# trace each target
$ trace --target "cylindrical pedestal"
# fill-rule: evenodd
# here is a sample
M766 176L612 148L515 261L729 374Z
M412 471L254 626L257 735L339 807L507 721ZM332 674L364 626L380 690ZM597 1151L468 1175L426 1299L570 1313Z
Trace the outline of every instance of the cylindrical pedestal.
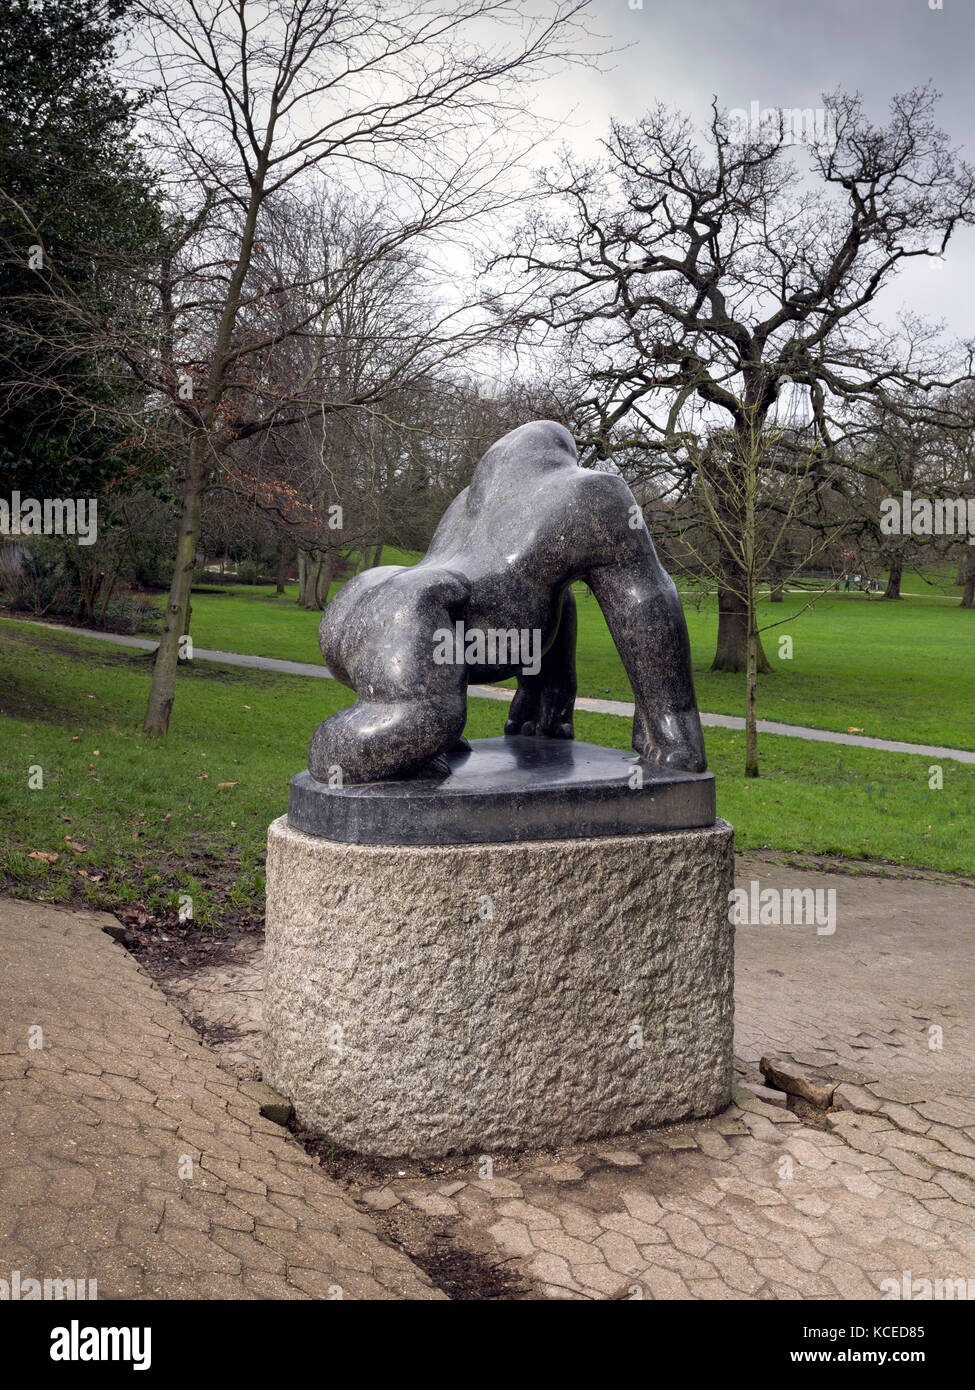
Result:
M382 1156L416 1156L552 1145L713 1113L729 1103L732 1081L733 931L728 915L733 876L733 830L725 821L703 829L518 843L405 847L340 844L296 831L283 816L269 827L263 1079L292 1099L298 1119L350 1149Z

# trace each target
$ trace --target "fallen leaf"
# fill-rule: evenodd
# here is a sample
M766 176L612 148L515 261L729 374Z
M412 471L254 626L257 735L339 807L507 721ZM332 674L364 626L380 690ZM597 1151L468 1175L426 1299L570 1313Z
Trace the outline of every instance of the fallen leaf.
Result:
M60 856L56 853L42 852L38 851L34 851L29 853L28 857L32 859L38 860L49 863L55 863Z

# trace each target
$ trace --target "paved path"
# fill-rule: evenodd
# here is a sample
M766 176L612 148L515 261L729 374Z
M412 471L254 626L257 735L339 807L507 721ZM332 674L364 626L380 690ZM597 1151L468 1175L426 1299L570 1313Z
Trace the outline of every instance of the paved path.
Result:
M331 674L324 665L296 662L260 656L200 648L194 645L192 659L209 661L255 669L269 670L289 674L331 679ZM52 623L41 623L17 619L39 626L91 639L140 650L155 651L158 646L158 640L111 633Z
M114 918L0 899L0 1277L97 1279L99 1298L442 1298L405 1256L380 1239L375 1225L280 1126L262 1118L248 1087L224 1068L129 954L100 928Z
M975 764L975 751L889 740L763 720L757 722L758 732L795 738ZM330 680L332 675L324 665L295 662L259 656L194 647L194 659ZM93 639L145 650L154 650L158 643L154 640L45 623L39 625ZM634 712L633 703L581 697L576 700L576 708L588 712L608 714L631 718ZM704 726L744 730L745 718L702 712L700 717ZM510 702L515 693L507 688L475 685L469 687L469 695Z
M805 888L835 893L836 932L822 935L807 926L742 926L736 932L737 1013L736 1052L747 1062L756 1065L764 1052L788 1053L807 1066L850 1066L904 1095L898 1099L937 1102L975 1112L975 886L971 882L928 874L826 873L788 866L786 854L741 857L735 880L747 889L754 879L762 889Z
M436 1164L375 1163L349 1172L349 1192L403 1234L425 1223L428 1239L452 1243L519 1277L522 1298L879 1298L885 1279L970 1279L975 1294L975 983L975 886L934 876L827 874L764 856L739 859L738 885L835 892L835 933L820 936L814 927L740 926L736 940L738 1088L734 1107L717 1119L496 1162L492 1178L484 1178L474 1157ZM260 941L242 943L233 962L188 974L175 986L184 1009L234 1031L222 1047L229 1062L252 1076L257 1070L262 970ZM768 1054L831 1093L833 1109L795 1113L785 1107L785 1094L765 1088L759 1064Z
M732 1109L713 1120L495 1162L494 1175L484 1178L475 1157L437 1163L375 1162L348 1171L349 1193L411 1238L425 1222L428 1240L449 1243L517 1277L516 1298L879 1298L885 1279L970 1279L975 1292L975 1019L975 885L936 876L828 874L763 856L738 860L738 885L835 892L836 933L820 936L813 927L740 927L736 940L738 1089ZM257 1074L262 976L260 940L243 941L231 962L187 974L172 986L186 1011L232 1031L220 1047L230 1066ZM797 1114L786 1108L784 1093L766 1088L760 1065L766 1055L828 1091L833 1108Z
M766 856L740 859L738 885L835 891L835 933L820 936L813 927L740 926L736 941L738 1086L733 1107L715 1119L496 1161L489 1177L478 1155L427 1164L352 1160L344 1184L331 1183L280 1128L261 1118L249 1087L222 1066L129 956L99 929L105 916L0 900L0 1269L38 1277L95 1277L102 1297L326 1297L338 1285L346 1297L436 1297L423 1275L378 1236L374 1220L409 1248L445 1250L502 1270L516 1299L875 1298L908 1280L975 1281L975 1021L975 885L934 876L827 874ZM186 1011L238 1031L221 1046L227 1064L254 1075L262 987L259 942L245 943L232 963L186 974L173 988ZM830 1110L788 1110L783 1093L765 1088L760 1067L768 1056L828 1091ZM43 1049L28 1048L29 1028L43 1027ZM193 1159L192 1177L176 1175L183 1155Z
M888 752L914 754L927 757L975 764L975 751L959 750L938 746L907 743L758 719L757 728L760 733L867 748ZM576 708L589 712L632 718L634 711L633 703L581 697L576 700ZM702 712L700 716L703 726L741 730L745 729L745 718ZM470 686L469 693L478 697L509 701L513 698L514 692L501 687Z
M458 1243L491 1252L549 1298L878 1298L891 1289L883 1280L958 1280L975 1295L975 1034L970 1006L975 990L975 887L956 882L828 875L747 858L739 863L738 884L836 890L836 932L820 936L810 927L741 927L736 934L736 1041L742 1083L734 1107L717 1119L498 1164L492 1181L479 1180L469 1167L431 1180L416 1173L363 1190L363 1199L392 1217L409 1208L433 1214ZM764 1089L757 1064L766 1052L801 1064L811 1078L830 1083L834 1107L809 1124L781 1105L785 1095ZM941 1047L932 1049L932 1027L942 1028Z

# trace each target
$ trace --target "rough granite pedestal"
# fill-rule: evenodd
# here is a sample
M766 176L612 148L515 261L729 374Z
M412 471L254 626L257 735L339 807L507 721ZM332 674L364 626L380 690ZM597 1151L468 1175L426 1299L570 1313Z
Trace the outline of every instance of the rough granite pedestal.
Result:
M344 843L295 830L284 816L269 827L264 1079L292 1099L298 1120L353 1150L392 1158L553 1145L714 1113L729 1103L732 1081L733 933L727 908L733 875L733 830L725 821L696 828L498 843L400 845Z

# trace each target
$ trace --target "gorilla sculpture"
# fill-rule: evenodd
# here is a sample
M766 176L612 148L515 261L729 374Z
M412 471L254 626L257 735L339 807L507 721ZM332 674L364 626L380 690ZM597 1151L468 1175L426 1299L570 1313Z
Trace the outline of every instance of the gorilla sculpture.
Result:
M318 639L331 674L358 693L358 702L326 719L312 736L308 769L315 780L360 783L447 774L446 753L463 746L467 685L519 678L504 734L573 738L576 612L571 583L584 579L600 605L632 686L635 703L632 746L645 762L663 769L702 773L707 765L691 673L688 635L677 591L661 565L634 497L620 476L580 468L572 436L559 424L542 420L516 428L492 446L478 463L470 486L458 495L441 519L426 556L413 567L380 566L361 573L342 588L323 613Z

